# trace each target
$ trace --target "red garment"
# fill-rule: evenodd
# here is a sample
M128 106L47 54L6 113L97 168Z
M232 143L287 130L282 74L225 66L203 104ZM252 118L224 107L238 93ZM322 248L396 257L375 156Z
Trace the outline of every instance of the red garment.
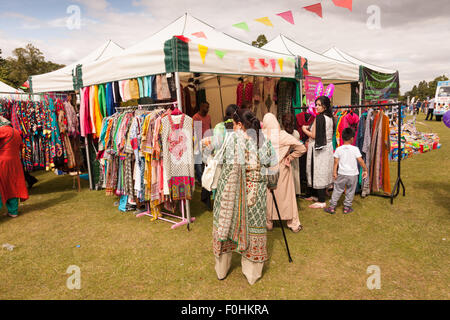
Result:
M340 147L344 144L342 136L342 131L347 128L350 127L354 128L355 133L353 145L356 146L357 134L359 122L359 117L356 113L352 112L351 112L346 115L345 115L341 121L339 126L338 129L340 133Z
M0 192L3 204L5 205L7 200L14 198L19 198L23 201L27 200L29 196L25 181L23 169L20 157L21 151L23 144L19 131L9 126L0 126Z
M307 139L308 141L308 136L303 132L302 127L302 126L306 125L309 126L314 122L315 118L315 116L309 114L309 118L307 122L306 119L307 112L306 114L306 112L302 112L296 115L297 125L297 131L298 131L300 135L300 139L305 142Z

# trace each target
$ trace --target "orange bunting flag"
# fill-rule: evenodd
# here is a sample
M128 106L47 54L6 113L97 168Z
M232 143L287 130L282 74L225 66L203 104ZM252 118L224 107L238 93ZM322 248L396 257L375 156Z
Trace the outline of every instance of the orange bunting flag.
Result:
M278 58L278 63L280 67L280 70L283 71L283 63L284 61L281 57L279 60Z
M199 44L198 47L198 49L202 59L202 62L204 65L205 61L205 57L207 53L208 49L208 47L204 46Z
M352 11L352 0L332 0L335 5L336 6L346 8Z
M189 38L185 37L182 35L176 35L175 37L182 41L186 43L187 43L191 40Z
M306 59L302 57L301 58L301 67L303 68L306 62Z
M250 64L252 70L255 70L256 69L255 64L256 59L254 58L249 58L248 60Z
M259 22L267 26L269 26L273 27L273 25L268 17L262 17L264 18L255 19L255 21Z
M269 65L264 61L266 60L262 58L260 59L259 60L260 64L265 68Z
M288 22L292 24L294 24L294 20L293 18L292 11L285 11L287 12L283 12L278 14L276 14L286 20Z
M322 8L321 3L318 3L313 5L302 7L306 10L312 12L316 14L320 17L322 18Z
M276 60L274 59L270 59L270 61L272 68L273 72L275 72L276 66Z
M197 33L192 33L192 35L197 37L199 38L203 38L207 39L206 34L205 36L204 32L195 32Z

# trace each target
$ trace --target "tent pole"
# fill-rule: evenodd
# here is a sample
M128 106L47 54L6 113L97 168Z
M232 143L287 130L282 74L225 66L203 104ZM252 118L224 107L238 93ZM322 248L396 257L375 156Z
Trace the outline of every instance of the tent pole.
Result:
M361 82L359 82L359 105L363 104L362 103L362 95L363 83ZM361 116L361 109L357 110L359 111L359 116Z
M221 77L217 76L217 80L219 88L220 98L222 113L222 119L224 119L224 115L223 102L221 88L220 78Z
M177 97L177 104L180 111L182 112L183 108L182 109L181 89L180 81L179 72L175 72L175 78ZM191 214L190 213L190 204L189 200L185 200L186 208L186 209L187 229L190 231Z
M89 141L89 135L86 135L85 138L85 148L87 160L88 174L89 180L90 190L93 190L93 181L91 173L91 164L90 159L89 144L88 139Z

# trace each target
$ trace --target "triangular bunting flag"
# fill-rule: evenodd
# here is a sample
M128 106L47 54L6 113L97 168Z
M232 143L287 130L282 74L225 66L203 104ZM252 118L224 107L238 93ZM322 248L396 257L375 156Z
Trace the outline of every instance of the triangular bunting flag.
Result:
M332 0L335 5L336 6L346 8L352 11L352 0Z
M246 22L242 22L240 23L234 24L233 27L239 28L244 30L249 31L249 30L248 26Z
M262 58L260 59L259 60L260 64L265 68L269 65L264 61L266 60Z
M305 62L306 64L306 59L302 57L301 58L301 66L303 69Z
M321 3L318 3L313 5L302 7L306 10L312 12L316 14L322 18L322 8Z
M226 53L225 51L217 50L216 48L215 53L221 60L223 58Z
M204 32L195 32L197 33L192 33L192 35L197 37L199 38L203 38L207 39L206 34L205 36Z
M278 58L278 63L280 67L280 70L283 71L283 63L284 61L281 57L279 60Z
M175 35L175 37L186 43L187 43L191 40L189 38L185 37L182 35Z
M204 46L199 44L198 47L198 49L202 59L202 63L205 63L205 57L208 50L208 47Z
M309 75L309 74L308 70L304 69L303 70L303 76L305 76Z
M283 12L278 14L277 15L281 17L287 21L292 24L294 24L294 20L293 18L292 11L285 11L287 12Z
M275 72L276 66L276 60L274 59L270 59L270 61L272 68L273 72Z
M289 57L285 59L295 64L295 59L291 57Z
M250 64L252 70L255 70L256 69L255 64L256 59L254 58L249 58L248 60Z
M255 19L255 21L262 23L267 26L272 26L273 28L273 25L268 17L262 17L264 18Z

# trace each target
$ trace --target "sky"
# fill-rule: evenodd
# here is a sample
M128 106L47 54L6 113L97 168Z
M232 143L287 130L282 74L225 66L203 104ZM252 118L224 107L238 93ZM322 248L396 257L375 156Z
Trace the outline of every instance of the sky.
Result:
M436 77L444 74L450 77L450 0L353 0L352 10L335 6L332 0L281 0L273 1L251 0L96 0L0 0L0 47L3 57L8 57L15 48L31 43L42 51L47 59L56 63L69 64L82 58L110 39L126 49L150 36L175 20L186 12L224 32L249 43L263 33L269 41L279 34L283 34L314 51L321 53L334 46L355 57L373 64L400 71L400 92L405 93L421 80L431 81ZM67 10L74 7L79 9L81 21L80 28L67 28L67 22L75 12ZM323 18L302 8L320 2L323 9ZM293 11L294 25L287 22L276 14L289 10ZM254 20L267 16L273 23L272 27L264 25ZM239 30L231 25L246 21L250 31Z

